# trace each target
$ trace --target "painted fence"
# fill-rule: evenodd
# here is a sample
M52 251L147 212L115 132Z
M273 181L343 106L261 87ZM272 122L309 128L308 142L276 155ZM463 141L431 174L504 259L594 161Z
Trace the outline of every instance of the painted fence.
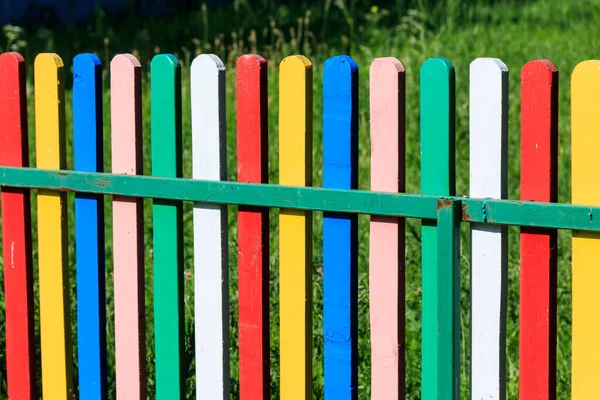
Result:
M39 54L34 63L36 170L29 167L25 61L17 52L0 54L0 172L6 311L6 353L9 399L37 399L32 228L37 231L42 396L47 399L107 399L105 251L103 195L112 195L116 377L117 399L185 398L183 371L183 201L193 201L196 398L229 399L229 312L227 204L238 204L240 399L269 399L269 207L279 208L280 340L280 398L312 399L312 211L323 211L324 369L326 399L358 399L357 376L358 213L370 214L369 264L371 349L371 397L376 400L405 398L404 377L404 218L422 218L422 399L459 399L460 381L459 229L462 221L471 223L471 398L506 399L507 225L521 225L520 399L556 399L556 229L573 229L573 307L572 398L592 399L600 372L600 346L596 339L600 318L595 310L600 274L594 262L600 257L599 189L592 184L596 149L600 147L600 61L584 61L572 74L572 196L574 205L557 203L558 71L548 60L531 61L521 69L521 201L507 200L507 68L499 59L479 58L470 65L470 198L455 194L454 69L448 59L428 59L420 70L421 194L402 194L405 190L405 69L395 58L375 58L370 69L371 191L358 191L358 67L349 56L336 56L326 61L323 72L323 166L312 165L312 65L303 56L289 56L279 65L279 185L267 184L267 62L257 54L240 57L236 70L238 182L226 182L225 67L215 55L200 55L191 65L193 179L182 177L181 75L179 61L171 55L157 55L150 64L152 177L142 177L142 67L133 55L116 55L110 65L112 174L103 173L102 66L96 55L80 54L73 61L74 171L67 171L63 61L55 54ZM153 197L154 304L145 304L142 197ZM75 221L77 332L71 332L70 311L66 191L75 191ZM156 370L156 394L147 392L145 307L154 307ZM78 340L78 382L73 382L71 340ZM30 191L37 188L37 226L31 227ZM323 168L323 188L311 188L312 168Z

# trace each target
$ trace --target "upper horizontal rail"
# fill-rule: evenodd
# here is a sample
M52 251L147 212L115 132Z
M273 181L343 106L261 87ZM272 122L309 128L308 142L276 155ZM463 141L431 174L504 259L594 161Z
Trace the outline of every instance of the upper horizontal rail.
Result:
M46 170L30 168L0 167L0 187L17 187L52 190L177 200L217 204L232 204L263 207L283 208L429 219L437 219L438 197L430 195L385 193L357 190L345 190L310 187L296 187L267 184L256 184L222 181L208 181L183 178L171 178L82 172L62 170ZM457 196L451 198L462 202L462 222L468 222L600 232L600 207L574 205L559 203L529 202L510 200L465 198Z
M310 187L296 187L267 184L256 184L222 181L213 181L133 175L115 175L107 173L91 173L61 170L44 170L28 168L0 167L0 186L25 187L54 190L177 200L217 204L233 204L254 206L325 211L420 218L437 218L436 203L437 199L433 196L409 195L365 191L330 189Z

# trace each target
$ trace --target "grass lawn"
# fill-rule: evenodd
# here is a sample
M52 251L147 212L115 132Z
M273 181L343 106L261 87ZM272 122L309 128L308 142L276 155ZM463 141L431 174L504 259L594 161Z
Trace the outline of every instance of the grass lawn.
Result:
M56 36L24 35L28 43L20 46L28 61L28 73L32 74L33 58L38 51L53 50L62 56L69 76L72 56L80 51L96 51L102 58L106 69L104 103L106 171L110 171L110 108L108 86L108 62L116 52L131 52L139 56L144 67L144 172L150 175L149 61L154 52L173 52L183 61L183 91L184 176L191 177L191 143L189 69L190 61L198 52L207 50L216 52L227 64L227 116L229 180L236 180L235 137L235 58L248 50L263 53L269 60L269 123L270 135L269 182L278 183L277 139L278 89L277 66L282 56L303 52L314 61L314 143L313 184L320 187L322 180L321 116L322 104L321 81L323 62L327 57L347 51L359 65L360 94L359 131L359 189L369 189L369 154L368 67L374 57L393 56L401 60L406 69L407 192L419 193L419 67L429 57L446 57L454 64L456 71L456 135L457 195L468 195L468 89L469 62L478 57L498 57L509 67L509 198L519 199L519 124L520 68L531 59L548 58L560 71L559 108L559 202L570 202L570 75L577 62L598 57L600 0L542 0L534 3L472 6L469 20L433 26L425 13L410 10L399 23L389 24L385 8L370 8L354 38L347 31L352 30L350 24L324 41L315 42L306 14L295 31L280 30L271 25L272 39L267 46L247 32L208 31L206 12L197 12L186 21L197 19L198 35L206 38L214 33L227 34L212 41L195 39L193 26L181 36L153 47L153 40L160 42L160 30L176 29L177 23L141 24L130 37L127 30L98 33L100 23L58 32ZM406 262L406 372L407 399L420 399L420 344L421 322L420 222L411 219L407 223ZM570 397L571 329L570 232L560 232L558 255L558 398ZM370 361L368 305L368 216L360 216L359 222L359 399L369 399ZM519 252L517 228L509 228L509 276L507 346L508 397L513 398L518 395ZM314 343L313 377L315 398L323 397L323 376L321 214L317 212L314 224L313 288L314 292L313 321ZM194 397L193 333L193 269L191 204L185 204L185 257L187 366L189 370L188 397ZM461 310L462 332L461 397L469 396L469 335L470 279L468 225L463 224ZM278 251L277 210L271 210L271 324L272 398L278 398L278 295ZM237 331L237 270L236 207L230 207L230 283L232 398L237 398L238 368ZM147 349L149 393L154 393L152 242L151 201L146 200L146 253ZM110 391L114 395L114 334L112 281L111 220L107 219L107 310L110 376ZM30 149L34 162L33 83L30 79ZM71 91L67 91L67 127L69 152L72 148ZM6 398L5 362L3 349L0 354L0 398ZM4 319L0 317L0 350L4 348ZM73 39L73 32L91 36L88 48L83 38ZM223 12L210 17L226 26ZM0 288L0 314L3 315L4 293ZM70 258L74 259L74 241L71 233ZM74 296L74 265L72 261L72 300ZM107 216L111 215L110 199L106 199ZM69 154L68 165L72 168L72 158ZM3 277L0 273L0 287L3 288ZM73 305L72 320L77 320ZM104 33L110 39L99 40ZM70 224L74 226L70 207ZM69 195L71 208L74 196Z

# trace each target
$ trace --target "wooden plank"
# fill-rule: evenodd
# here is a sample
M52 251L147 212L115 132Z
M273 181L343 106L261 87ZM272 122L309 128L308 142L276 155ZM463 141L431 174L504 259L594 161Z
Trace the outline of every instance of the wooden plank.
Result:
M506 370L506 307L507 285L507 231L505 226L487 226L479 224L471 224L471 274L472 278L471 319L471 378L472 388L471 395L473 399L506 399ZM470 197L507 198L508 84L508 69L501 60L492 58L478 58L470 64Z
M8 397L12 399L37 399L36 376L36 360L34 327L33 271L32 262L30 191L25 188L3 188L1 196L2 210L2 236L4 283L6 342L6 367L8 391ZM19 167L29 166L25 59L18 53L7 52L0 55L0 124L3 128L0 134L0 165Z
M404 268L405 227L403 219L375 216L371 216L370 229L369 280L372 367L371 372L371 399L376 400L392 400L404 398L405 383L404 378L405 371L404 348L405 273ZM405 191L405 71L401 63L395 58L377 58L372 63L370 69L371 189L375 191L396 193Z
M185 322L184 307L183 224L183 202L155 199L153 203L154 312L155 347L156 361L156 399L185 399L185 373L183 366ZM151 61L151 130L152 176L182 177L181 83L180 66L178 61L172 54L158 54Z
M556 399L556 351L557 251L557 232L533 228L521 228L520 243L520 312L519 395L520 399ZM521 70L521 199L527 201L557 202L558 194L557 186L558 170L558 70L547 60L529 61Z
M141 199L113 196L113 246L114 268L116 376L117 399L146 399L145 295L144 286L143 204ZM110 68L111 76L111 112L112 174L142 175L141 67L140 62L131 54L119 54L112 59Z
M107 399L106 308L105 281L105 259L104 206L103 197L99 195L76 193L75 198L76 271L77 281L77 321L79 393L81 399ZM98 56L91 54L78 54L73 61L73 117L74 139L74 167L76 171L103 172L103 117L102 94L102 66Z
M280 306L280 396L285 399L312 399L312 212L281 209L279 218ZM304 56L288 56L281 62L279 76L279 181L280 185L312 186L312 63Z
M73 398L72 365L72 355L69 294L69 272L68 259L66 194L39 190L38 195L38 255L40 306L40 328L42 360L42 394L44 398ZM64 84L63 62L58 55L51 53L43 53L36 56L34 68L36 127L36 163L38 168L55 169L66 169L66 154Z
M258 209L250 207L238 206L238 275L240 386L240 400L269 400L270 378L269 282L269 212L267 208ZM259 55L243 55L238 59L236 70L237 77L236 94L238 182L268 183L268 97L267 61Z
M597 266L600 255L600 234L574 231L572 241L572 353L571 398L575 400L594 398L598 391L598 378L600 370L600 343L597 336L600 329L600 314L596 311L599 297L600 270ZM593 60L579 63L574 70L571 79L571 94L572 190L572 203L583 205L598 205L600 197L600 186L591 183L595 179L598 159L597 151L600 147L600 99L598 95L600 88L600 61ZM590 210L590 219L594 218Z
M431 58L423 64L420 71L421 193L442 196L455 196L455 81L454 68L448 60L441 58ZM454 384L453 376L459 374L458 363L453 364L453 360L460 360L459 340L453 341L454 329L453 318L448 319L449 324L442 324L444 316L442 310L446 305L439 297L439 289L453 281L453 269L438 270L438 238L436 220L422 220L422 382L429 382L421 385L421 395L423 399L437 398L442 393L453 393ZM460 288L452 287L449 296L450 302L457 295ZM451 312L460 311L450 308ZM448 356L446 351L452 351Z
M229 316L228 241L227 206L195 203L193 212L194 234L196 367L196 392L198 398L229 399L230 394L229 345ZM206 54L195 58L191 67L193 179L218 180L227 180L226 157L225 80L225 68L218 56Z
M461 361L460 348L461 331L460 308L460 228L461 206L460 200L439 199L438 204L437 235L438 245L436 250L438 267L437 268L437 275L439 279L437 286L437 296L439 303L437 318L437 325L439 329L437 340L437 346L438 350L436 364L438 366L437 391L429 394L430 398L460 400L460 365ZM424 380L422 385L429 385Z
M357 367L358 303L358 223L356 214L325 213L323 219L323 275L324 375L325 399L357 399L358 371ZM334 56L325 62L323 76L323 187L343 189L358 189L358 66L349 56Z

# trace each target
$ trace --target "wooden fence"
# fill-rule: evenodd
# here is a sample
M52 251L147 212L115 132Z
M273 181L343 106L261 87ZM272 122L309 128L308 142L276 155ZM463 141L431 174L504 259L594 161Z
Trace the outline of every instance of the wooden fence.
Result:
M594 179L600 140L600 61L584 61L575 68L572 77L572 204L557 204L558 70L547 60L530 61L521 69L521 200L507 200L507 156L508 69L499 59L479 58L470 65L470 197L455 196L455 89L453 65L446 59L428 59L420 70L421 194L405 194L405 70L395 58L375 58L370 68L371 191L358 191L358 67L349 56L328 58L323 70L323 165L312 165L312 65L304 56L288 56L279 65L279 185L267 184L267 62L258 55L244 55L237 62L236 98L238 182L226 182L225 67L215 55L199 55L190 66L193 177L182 178L181 64L173 55L156 55L150 70L152 176L142 176L142 65L130 54L115 55L110 66L112 171L103 173L102 65L96 55L80 54L73 61L73 140L75 172L66 170L64 64L56 54L38 54L34 68L36 168L29 168L25 61L17 52L0 55L0 173L6 312L6 353L9 399L37 399L36 348L41 345L42 396L46 399L107 399L105 250L103 196L112 194L116 383L117 399L183 399L183 201L193 201L196 398L229 400L229 301L227 204L238 204L240 398L245 400L269 398L269 208L279 208L280 348L280 399L312 399L312 211L323 211L324 382L326 399L357 399L358 249L357 214L370 214L369 291L371 346L371 399L404 399L405 217L422 219L422 399L459 399L460 387L460 222L471 223L471 395L473 399L506 399L507 225L521 225L519 398L554 399L556 395L556 301L557 229L573 230L572 398L591 399L597 391L600 361L598 297L600 245L600 187ZM67 191L75 191L75 234L77 333L71 332L67 212ZM154 304L145 305L144 228L142 200L152 198L154 286ZM156 393L147 393L145 307L154 307L156 370ZM34 284L39 286L40 343L34 335ZM32 228L37 231L38 282L33 281ZM37 226L31 227L30 189L37 189ZM311 187L312 168L323 168L323 188ZM73 382L72 340L77 340L78 382Z

